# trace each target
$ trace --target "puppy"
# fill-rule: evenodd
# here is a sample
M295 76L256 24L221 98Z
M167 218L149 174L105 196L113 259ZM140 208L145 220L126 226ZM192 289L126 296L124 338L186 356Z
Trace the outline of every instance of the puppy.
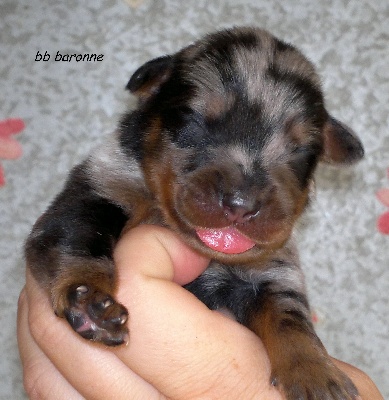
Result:
M35 277L50 294L55 314L67 319L74 330L85 338L115 346L127 339L127 310L115 301L115 270L112 258L113 249L125 225L130 228L142 223L158 224L169 227L193 248L212 259L208 269L198 278L185 287L212 309L228 308L236 319L256 333L266 346L272 366L271 382L282 390L288 400L315 399L356 399L357 391L349 379L335 367L314 331L297 253L292 238L293 227L307 205L314 171L319 161L350 164L363 157L363 147L355 134L326 111L319 78L313 66L296 48L275 38L263 30L251 28L235 28L212 34L174 54L148 61L134 73L126 87L139 99L137 108L124 116L115 134L72 171L63 190L35 225L26 243L27 264Z

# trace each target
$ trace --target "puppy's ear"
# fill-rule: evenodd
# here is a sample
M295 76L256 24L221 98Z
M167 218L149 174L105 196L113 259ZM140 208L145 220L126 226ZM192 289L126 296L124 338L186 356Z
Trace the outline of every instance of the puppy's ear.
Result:
M323 130L324 138L324 149L321 160L328 163L345 164L351 164L358 161L364 157L364 149L362 143L352 129L330 116L329 116Z
M125 87L130 91L144 101L157 93L160 87L170 76L173 66L173 56L163 56L149 61L136 70Z

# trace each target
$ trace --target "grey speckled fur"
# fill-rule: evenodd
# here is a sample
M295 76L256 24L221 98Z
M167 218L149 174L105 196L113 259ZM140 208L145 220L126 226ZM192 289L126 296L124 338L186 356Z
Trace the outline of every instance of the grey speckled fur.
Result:
M328 99L328 110L352 126L362 139L366 150L365 160L357 166L339 171L324 167L319 170L317 198L305 219L310 221L299 228L302 265L306 274L311 302L321 318L317 330L330 353L363 369L375 380L385 398L389 397L388 363L389 359L389 237L377 233L375 221L384 208L375 200L375 191L386 184L385 171L389 164L389 27L389 2L380 0L362 0L355 2L332 0L320 3L313 0L290 1L276 0L186 0L106 1L104 7L93 1L1 0L0 5L0 77L1 81L0 118L23 117L28 128L18 137L24 148L24 156L18 161L4 162L8 183L0 192L0 249L1 323L0 399L24 399L15 335L15 321L17 297L24 281L22 244L32 224L60 188L70 167L86 156L90 148L101 142L105 133L113 130L118 116L124 109L128 96L122 89L133 71L147 59L175 51L206 32L234 25L254 25L262 27L301 48L318 67ZM63 53L95 53L105 55L102 62L54 62L56 51ZM51 61L34 61L37 50L51 54Z

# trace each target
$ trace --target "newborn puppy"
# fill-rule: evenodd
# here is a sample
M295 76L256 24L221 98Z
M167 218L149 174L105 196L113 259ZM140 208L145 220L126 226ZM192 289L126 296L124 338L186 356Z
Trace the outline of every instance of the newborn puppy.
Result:
M138 97L138 107L123 118L115 134L72 171L63 190L35 225L26 243L26 258L33 275L50 294L55 314L67 319L74 330L84 337L110 345L118 345L127 340L127 310L115 301L115 269L112 259L113 249L125 225L130 228L145 222L169 227L196 250L212 259L210 266L200 277L186 287L212 309L227 308L235 315L236 319L256 333L266 346L272 366L271 382L280 388L288 400L315 399L355 399L358 393L350 380L334 366L313 328L301 270L292 238L293 225L307 206L314 171L319 161L334 163L351 163L363 157L363 146L351 130L327 113L319 79L312 64L295 48L259 29L237 28L212 34L174 54L149 61L137 70L126 87Z

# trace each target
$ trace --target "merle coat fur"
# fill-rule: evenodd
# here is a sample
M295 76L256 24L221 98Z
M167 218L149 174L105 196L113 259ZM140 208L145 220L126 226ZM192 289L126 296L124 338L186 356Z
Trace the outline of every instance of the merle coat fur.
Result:
M139 99L137 108L124 116L115 133L83 162L73 169L63 190L35 225L26 243L26 258L33 275L49 292L56 315L67 318L72 327L84 337L110 345L120 345L127 337L127 310L114 300L115 276L112 255L113 249L125 225L130 228L142 223L158 224L169 227L193 248L212 259L209 268L187 288L212 309L228 308L240 322L255 332L266 346L272 366L272 383L279 386L288 400L309 399L354 399L358 393L350 380L334 366L314 331L298 257L292 237L293 226L307 205L314 172L319 161L334 163L351 163L363 157L362 145L350 128L330 116L326 110L319 78L312 64L294 47L275 38L263 30L251 28L236 28L212 34L172 55L157 58L140 67L126 86ZM242 252L219 251L202 240L199 231L217 233L229 229L253 242L253 246Z

